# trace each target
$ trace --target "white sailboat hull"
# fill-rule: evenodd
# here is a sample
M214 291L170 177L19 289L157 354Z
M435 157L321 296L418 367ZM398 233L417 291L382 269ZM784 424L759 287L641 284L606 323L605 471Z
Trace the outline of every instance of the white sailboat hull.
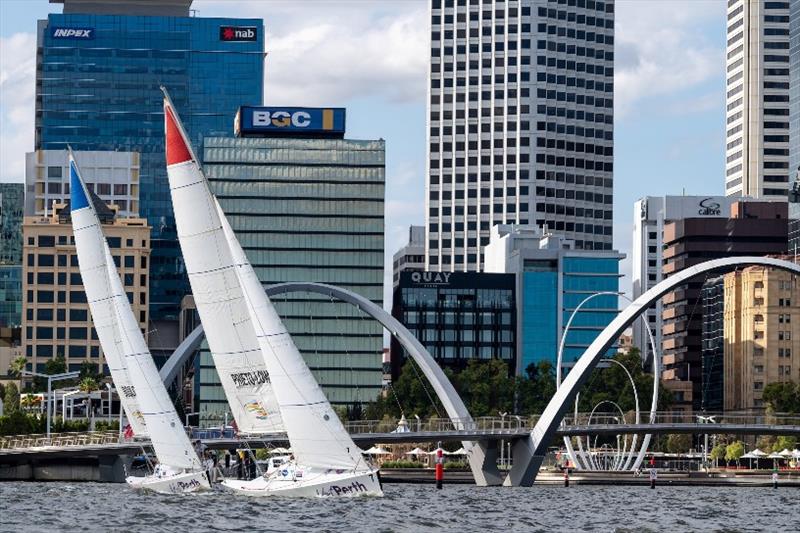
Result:
M162 476L150 475L142 477L130 476L126 478L126 483L132 488L137 490L150 491L162 494L184 494L211 490L211 486L205 471L189 472Z
M280 471L267 478L261 477L249 481L237 480L227 480L222 483L223 488L242 495L261 497L335 497L384 496L377 470L368 471L339 473L333 472L307 473L301 478L292 477L290 472L288 476L282 476Z

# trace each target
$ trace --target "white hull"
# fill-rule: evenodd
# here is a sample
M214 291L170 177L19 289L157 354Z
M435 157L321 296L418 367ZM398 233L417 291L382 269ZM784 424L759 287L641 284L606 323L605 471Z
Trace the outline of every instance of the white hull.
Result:
M268 496L277 497L347 497L370 496L384 496L377 470L352 473L348 472L339 474L334 472L314 474L308 473L302 478L292 478L291 473L287 476L282 476L280 471L267 478L261 477L249 481L239 480L226 480L221 485L231 491L243 495L264 497Z
M198 471L171 475L161 476L150 475L142 477L130 476L125 479L128 485L137 490L147 490L162 494L180 494L204 491L212 489L205 471Z

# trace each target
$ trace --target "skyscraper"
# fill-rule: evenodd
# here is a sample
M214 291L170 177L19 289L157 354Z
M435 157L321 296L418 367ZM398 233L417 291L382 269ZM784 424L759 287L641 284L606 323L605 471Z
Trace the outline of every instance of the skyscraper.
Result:
M726 196L747 196L766 199L784 199L787 194L790 174L789 159L789 80L789 1L741 0L729 0L727 15L727 46L726 179Z
M260 104L263 94L263 21L259 19L208 18L190 17L191 0L122 0L116 3L98 0L58 0L64 4L64 14L52 14L38 23L35 149L64 149L69 142L74 150L136 151L140 153L140 213L152 228L151 319L177 321L181 298L189 291L175 230L165 168L161 84L169 89L193 142L200 148L204 135L228 135L236 109L243 103Z
M431 0L431 57L428 90L428 150L426 200L426 269L437 271L471 271L483 269L482 247L489 243L491 226L507 223L544 225L574 241L576 249L612 250L614 1L572 0Z
M0 327L18 327L21 323L22 301L22 233L21 228L23 220L24 196L24 184L18 183L0 183Z

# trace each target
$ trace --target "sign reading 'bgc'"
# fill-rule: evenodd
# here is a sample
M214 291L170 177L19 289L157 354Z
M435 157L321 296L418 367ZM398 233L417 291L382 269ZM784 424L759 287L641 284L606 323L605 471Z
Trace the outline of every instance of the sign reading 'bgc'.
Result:
M237 114L234 127L236 135L241 137L252 136L272 136L276 135L295 136L343 137L345 130L345 108L258 107L241 106Z

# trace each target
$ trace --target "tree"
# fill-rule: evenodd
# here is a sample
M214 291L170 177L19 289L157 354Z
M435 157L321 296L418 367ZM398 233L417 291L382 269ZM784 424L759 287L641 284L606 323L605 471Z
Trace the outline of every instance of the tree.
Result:
M86 377L81 380L79 384L79 388L82 392L89 393L94 391L99 390L99 385L97 381L93 378L89 377Z
M718 461L725 458L726 454L726 445L722 443L719 443L713 447L709 455L711 459L718 463Z
M60 374L66 372L67 368L66 361L62 355L49 360L45 363L44 374L51 375ZM34 392L41 392L47 390L47 379L42 377L36 376L33 381L33 388Z
M666 448L669 453L683 453L688 451L692 444L692 437L688 434L669 434L666 443Z
M525 376L517 378L516 382L517 396L517 403L515 411L525 415L539 414L542 412L550 400L555 393L555 370L553 366L549 361L544 360L535 364L531 364L527 367Z
M800 384L789 381L787 382L776 382L768 384L764 389L763 394L763 400L772 412L795 414L800 413Z
M455 376L455 387L465 404L472 417L489 416L497 416L498 412L512 412L514 405L514 379L510 377L507 364L499 358L487 361L470 360L466 368Z
M4 405L4 414L9 415L15 412L19 411L20 397L18 388L16 384L12 382L6 385L3 401Z
M729 462L732 461L736 461L738 466L738 461L744 454L744 444L740 441L736 441L728 445L727 445L725 453L725 460Z
M793 436L778 436L775 442L773 451L779 452L785 449L792 450L797 446L798 442L798 438Z
M12 361L9 367L9 374L15 377L19 377L25 368L27 364L27 359L23 356L19 356Z

